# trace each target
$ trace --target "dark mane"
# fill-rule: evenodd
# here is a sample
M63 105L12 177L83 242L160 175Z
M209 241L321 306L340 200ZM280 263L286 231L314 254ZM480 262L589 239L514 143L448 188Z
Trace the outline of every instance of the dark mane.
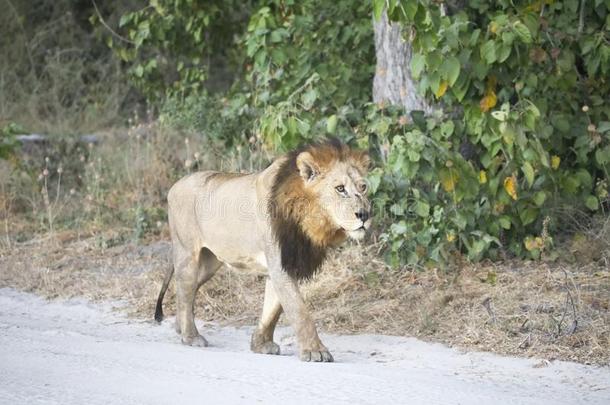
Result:
M302 188L302 180L299 174L296 161L299 154L304 151L329 150L342 161L348 148L342 142L335 138L331 138L325 141L313 143L302 146L288 154L286 159L279 168L272 185L268 208L272 226L272 230L280 248L282 266L287 273L298 279L306 279L312 277L326 259L327 247L314 242L303 228L300 219L304 212L308 212L311 202L304 197L287 197L287 189L293 191L298 187Z

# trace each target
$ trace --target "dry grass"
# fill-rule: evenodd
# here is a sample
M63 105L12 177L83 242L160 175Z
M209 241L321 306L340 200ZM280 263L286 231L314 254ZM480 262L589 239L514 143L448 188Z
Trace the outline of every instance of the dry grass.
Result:
M0 160L0 248L12 245L10 240L27 240L46 232L51 234L55 231L72 230L85 234L110 229L130 228L133 233L127 237L138 239L152 233L158 233L159 224L166 223L166 193L173 183L188 173L206 168L230 171L254 171L266 165L271 158L267 152L257 148L239 147L228 150L221 142L215 142L203 134L184 132L163 127L157 122L144 122L125 128L118 128L96 133L98 143L85 143L70 139L38 145L24 145L10 161Z
M598 265L574 266L527 262L462 266L461 270L446 274L439 271L392 271L378 258L375 245L358 245L352 244L335 251L323 270L310 282L304 284L304 292L323 330L336 333L374 333L415 336L459 347L527 357L532 356L604 365L610 364L610 270ZM100 248L117 237L110 233L78 238L75 233L63 232L54 237L19 244L0 253L0 287L8 286L37 293L50 298L84 296L93 300L120 299L128 301L131 316L152 319L154 303L168 262L169 244L163 241L151 241L146 245L127 244L106 248ZM197 318L232 324L254 324L261 310L265 275L224 269L198 293ZM173 293L171 288L164 305L166 314L173 314Z
M125 118L124 106L133 102L120 61L112 56L112 52L99 38L95 27L82 20L88 18L84 11L87 6L78 8L71 0L58 0L51 2L19 2L12 0L0 0L0 63L0 128L11 122L16 122L33 132L55 134L81 134L107 127Z

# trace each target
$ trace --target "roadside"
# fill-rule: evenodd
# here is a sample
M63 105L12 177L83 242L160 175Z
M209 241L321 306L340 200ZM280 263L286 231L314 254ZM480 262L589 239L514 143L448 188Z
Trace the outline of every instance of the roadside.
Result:
M378 258L374 242L360 245L350 244L334 252L322 271L311 282L304 284L304 292L322 331L338 334L378 334L415 337L467 350L476 350L521 357L537 357L548 361L567 360L585 364L606 365L610 364L610 271L598 266L564 266L530 262L515 262L500 264L465 265L461 270L445 274L438 271L392 271ZM112 233L85 236L65 231L53 239L45 238L17 244L0 252L0 287L10 287L52 298L84 297L93 301L120 300L128 304L123 310L134 319L152 320L153 308L168 261L169 243L164 240L151 240L145 245L116 243ZM224 269L199 291L196 309L197 318L207 322L213 321L221 325L242 326L255 324L262 304L264 274ZM166 314L173 315L173 287L164 304Z
M289 328L279 328L277 339L283 350L283 356L258 355L248 352L248 339L252 327L224 327L214 323L199 324L212 345L206 349L181 346L169 319L160 326L148 321L134 320L112 311L109 304L92 304L80 299L48 302L34 295L0 288L0 380L0 403L135 404L199 403L204 400L218 404L249 403L311 403L312 398L320 404L367 404L408 402L412 404L487 404L491 402L529 404L607 404L610 399L610 369L563 362L543 364L536 360L508 358L477 352L463 354L441 345L427 343L411 338L369 335L348 336L326 335L322 337L333 352L338 363L301 363L294 354L295 344Z

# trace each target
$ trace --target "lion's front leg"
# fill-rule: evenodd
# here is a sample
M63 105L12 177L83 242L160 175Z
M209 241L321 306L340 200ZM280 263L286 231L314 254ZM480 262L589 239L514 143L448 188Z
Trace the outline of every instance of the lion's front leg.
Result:
M278 355L281 352L279 346L273 340L274 330L282 311L282 307L270 279L267 279L266 285L262 315L257 327L252 336L251 343L251 350L257 353Z
M280 303L296 333L300 354L300 359L304 361L323 362L332 362L333 358L329 351L323 344L319 338L315 324L300 293L298 286L297 281L283 270L279 264L279 258L268 258L270 279Z

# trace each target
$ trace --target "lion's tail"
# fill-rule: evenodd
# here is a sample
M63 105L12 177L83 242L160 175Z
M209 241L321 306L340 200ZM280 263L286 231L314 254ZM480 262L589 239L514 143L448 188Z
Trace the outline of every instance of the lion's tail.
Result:
M162 307L163 299L172 277L174 272L174 267L172 264L168 270L166 274L157 300L155 313L154 318L157 322L161 322L163 320L164 316Z

